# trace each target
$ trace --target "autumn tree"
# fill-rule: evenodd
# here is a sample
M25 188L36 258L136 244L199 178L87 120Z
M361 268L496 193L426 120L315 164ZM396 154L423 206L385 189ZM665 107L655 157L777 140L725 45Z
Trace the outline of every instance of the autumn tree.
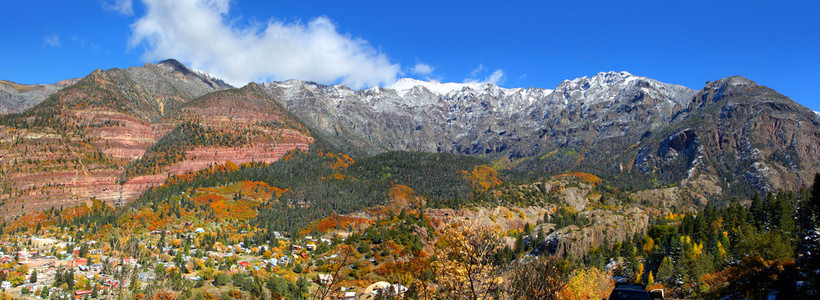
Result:
M442 229L436 242L434 255L437 259L432 264L442 291L452 298L475 299L485 299L499 292L498 287L501 280L497 266L492 264L494 253L501 247L501 242L498 236L498 229L494 228L484 227L474 224L464 226L454 223Z
M333 293L341 290L341 271L348 265L356 260L353 247L349 245L341 244L339 248L340 255L328 263L332 268L332 272L330 275L330 282L324 282L311 297L311 299L326 299L331 297Z
M506 295L512 299L527 299L531 300L538 299L559 299L560 295L559 291L565 286L565 282L562 280L559 268L560 261L552 257L541 257L523 261L520 260L513 263L508 272L508 279L506 285Z

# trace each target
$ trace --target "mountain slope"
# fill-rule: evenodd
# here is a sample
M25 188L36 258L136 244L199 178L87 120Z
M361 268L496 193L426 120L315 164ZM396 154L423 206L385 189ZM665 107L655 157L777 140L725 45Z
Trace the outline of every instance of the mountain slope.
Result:
M635 166L644 172L673 173L666 177L694 179L702 175L713 176L716 181L724 183L731 193L784 189L793 190L810 185L815 173L820 170L820 121L812 111L771 89L739 76L733 76L709 83L695 95L691 103L677 114L672 124L657 135L641 149L635 160Z
M80 78L72 79L63 80L57 83L45 85L40 84L34 85L25 85L3 80L0 80L0 115L22 112L41 102L54 93L65 87L76 83Z
M172 59L158 63L125 69L98 70L57 92L25 112L3 116L0 121L0 177L2 184L1 204L12 213L68 205L94 197L112 203L131 201L148 188L161 184L168 175L194 171L228 161L239 163L254 161L272 163L291 149L306 149L313 140L306 127L285 111L259 87L252 85L242 89L233 89L222 81L189 69ZM188 142L193 137L199 139L194 143Z
M298 117L340 145L362 149L369 154L397 150L456 153L506 159L525 176L536 177L575 169L592 171L624 186L642 188L672 185L715 185L735 191L751 189L745 192L797 187L806 182L820 167L816 158L818 119L811 111L774 91L737 76L710 83L699 91L621 72L604 72L593 76L564 81L554 89L505 89L491 84L427 82L404 78L388 88L352 90L340 85L329 86L295 80L267 83L266 88Z
M125 69L98 70L55 93L25 112L0 116L0 201L11 213L74 203L93 197L112 203L131 201L147 189L161 184L168 176L200 170L216 164L276 161L291 150L306 150L317 142L358 158L393 151L413 151L473 155L492 162L493 168L505 170L511 180L524 182L569 171L586 171L605 178L610 184L631 190L675 186L702 194L700 198L799 187L820 169L820 121L815 113L775 91L738 76L711 82L699 91L622 72L605 72L560 83L555 89L525 88L509 89L483 83L442 83L403 79L388 88L353 90L341 85L330 86L295 80L250 85L236 89L209 75L188 68L173 59L158 63ZM31 87L17 87L21 92Z
M625 73L608 72L564 82L554 90L531 88L506 89L490 84L453 84L427 83L405 79L399 81L391 88L377 88L355 91L340 85L327 86L301 81L272 82L267 84L269 91L284 102L288 109L310 125L328 135L365 148L371 153L392 150L404 150L469 154L503 153L513 157L531 156L551 148L573 144L590 144L599 139L623 136L627 130L623 127L637 120L650 127L659 126L668 120L675 108L685 104L694 92L688 88L663 83Z

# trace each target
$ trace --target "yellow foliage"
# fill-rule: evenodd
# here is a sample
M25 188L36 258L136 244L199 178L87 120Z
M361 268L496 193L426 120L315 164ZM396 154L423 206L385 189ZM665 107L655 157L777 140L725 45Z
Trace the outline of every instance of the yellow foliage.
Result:
M434 245L436 259L432 264L441 288L452 297L476 299L480 295L484 295L486 291L494 287L499 278L495 266L487 262L501 245L498 235L498 228L478 227L462 227L458 224L453 224L442 229L438 238Z
M607 298L614 287L614 283L605 272L593 267L589 269L581 269L575 270L564 287L561 292L562 298L568 300L587 300Z
M589 184L596 185L601 183L602 179L599 177L595 175L587 173L579 172L569 172L571 173L567 173L556 175L554 175L553 178L559 178L573 177L583 181Z
M650 253L654 247L655 245L655 244L654 240L650 237L646 243L642 246L644 253Z
M472 171L470 172L463 170L461 171L464 176L470 180L474 188L480 191L484 191L499 185L503 182L498 178L498 172L494 169L486 165L480 165L474 167Z
M726 252L721 242L718 242L717 246L718 250L717 250L719 258L725 258L726 256Z

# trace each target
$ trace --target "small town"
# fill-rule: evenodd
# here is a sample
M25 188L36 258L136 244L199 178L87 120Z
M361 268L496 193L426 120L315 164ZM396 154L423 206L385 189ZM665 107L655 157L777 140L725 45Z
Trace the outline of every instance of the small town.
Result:
M337 235L333 238L305 236L297 240L291 239L289 234L274 232L276 247L265 245L248 247L242 242L231 245L224 245L218 242L211 244L206 248L198 248L206 243L213 233L201 227L174 230L155 230L133 238L148 254L135 257L111 247L111 242L101 242L83 237L58 233L66 229L51 232L47 229L40 235L19 235L9 236L2 243L0 255L2 285L0 289L16 298L31 299L76 299L115 298L125 290L141 291L167 280L175 284L192 286L203 292L197 294L204 299L218 295L228 296L233 294L222 292L223 287L231 284L241 288L245 280L251 284L260 277L282 277L286 289L291 278L296 278L296 287L306 293L333 282L332 275L320 271L333 271L321 265L340 257L329 252L330 246L344 241ZM392 294L399 295L407 291L408 287L381 281L359 290L354 287L341 287L342 292L340 299L372 299L381 291L390 289Z

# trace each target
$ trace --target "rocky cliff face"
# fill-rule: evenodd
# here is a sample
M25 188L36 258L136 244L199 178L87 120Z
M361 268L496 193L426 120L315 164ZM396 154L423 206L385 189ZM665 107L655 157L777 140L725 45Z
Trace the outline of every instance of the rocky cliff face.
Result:
M260 86L252 85L242 89L234 89L220 80L189 69L175 61L169 60L153 65L124 69L98 70L53 94L29 110L0 118L0 205L12 215L25 211L45 209L56 206L68 207L92 197L111 203L124 203L134 199L147 189L160 184L170 175L194 171L230 161L235 163L276 161L288 151L295 149L307 149L313 140L306 127L283 109ZM142 161L147 149L153 149L157 142L185 122L195 122L217 136L247 135L244 143L227 146L210 139L174 154L184 157L122 181L125 171Z
M733 192L764 191L782 189L797 189L802 185L809 186L815 173L820 171L820 162L817 158L820 150L820 122L814 112L771 89L739 76L734 76L709 83L695 95L687 107L677 113L670 125L650 138L642 145L635 161L635 167L647 172L655 172L678 178L684 178L684 182L704 175L713 176Z
M617 212L602 210L593 210L584 213L594 220L594 224L583 228L573 225L562 228L551 233L542 241L537 241L539 246L532 252L536 254L547 253L567 258L579 258L585 256L590 249L629 240L637 234L645 234L649 224L649 216L645 210L638 208L632 208Z
M711 83L699 91L621 72L605 72L593 76L564 81L553 90L532 88L507 89L488 84L466 84L427 82L403 78L391 87L353 91L341 85L328 86L295 80L267 83L266 88L297 116L342 146L372 153L394 150L445 152L507 158L511 160L526 158L523 168L556 173L570 169L591 170L598 174L624 178L639 175L640 180L661 185L679 184L684 186L702 178L731 191L746 189L759 191L798 187L820 169L816 155L818 139L818 119L813 112L772 90L740 77L731 77Z
M561 83L555 90L532 88L505 89L491 84L445 84L402 79L391 87L354 91L340 85L325 86L303 81L270 82L267 86L271 94L282 100L288 109L310 125L341 141L365 148L370 152L401 150L471 154L503 153L513 157L531 156L552 148L568 146L588 146L608 140L643 134L642 128L655 128L669 122L674 112L686 106L695 92L684 87L664 83L626 73L608 72Z

